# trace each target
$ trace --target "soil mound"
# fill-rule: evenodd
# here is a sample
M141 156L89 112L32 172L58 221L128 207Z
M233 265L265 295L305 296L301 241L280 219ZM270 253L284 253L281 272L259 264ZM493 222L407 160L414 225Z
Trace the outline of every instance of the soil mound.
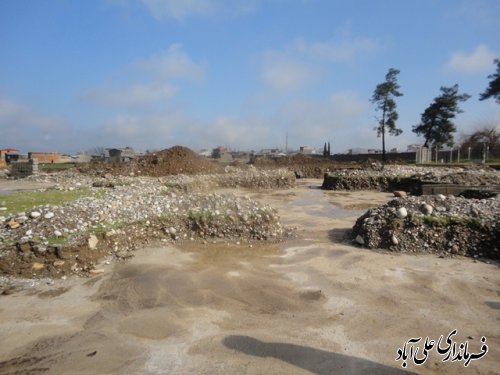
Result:
M133 161L133 163L141 175L154 176L154 177L179 174L206 174L216 171L216 166L204 158L198 155L190 149L182 146L174 146L174 147L154 153L143 156Z
M93 175L103 175L107 174L118 175L124 175L149 176L156 177L170 175L185 174L189 175L214 173L218 171L218 167L203 157L198 155L189 148L181 146L175 146L170 148L141 156L129 162L107 163L90 163L79 168L80 172Z

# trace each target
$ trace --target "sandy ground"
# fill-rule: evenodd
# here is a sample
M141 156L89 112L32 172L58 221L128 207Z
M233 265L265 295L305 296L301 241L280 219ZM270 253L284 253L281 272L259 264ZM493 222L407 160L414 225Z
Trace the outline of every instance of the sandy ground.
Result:
M0 196L3 195L9 194L13 192L20 191L28 191L45 188L49 188L54 186L54 184L49 183L29 181L23 180L8 180L0 178Z
M130 262L103 266L105 273L90 279L57 280L52 285L42 282L26 283L21 291L0 298L0 374L26 373L67 374L333 374L497 374L500 367L500 276L497 265L478 262L465 258L439 258L433 255L401 255L371 251L353 246L345 234L365 208L389 201L390 194L371 192L324 192L316 188L322 181L306 179L294 190L265 193L239 192L271 204L279 210L284 225L297 226L298 238L283 244L254 247L220 244L149 248L138 251ZM462 361L447 362L433 349L424 364L417 367L410 359L405 370L396 359L398 350L409 338L446 336L454 329L458 330L454 342L468 342L470 352L480 353L482 335L487 337L488 353L465 368Z

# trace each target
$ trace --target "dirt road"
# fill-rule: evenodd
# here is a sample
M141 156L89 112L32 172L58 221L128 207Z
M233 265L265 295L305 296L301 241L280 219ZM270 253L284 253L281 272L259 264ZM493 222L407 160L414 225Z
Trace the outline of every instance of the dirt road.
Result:
M104 274L88 279L57 280L52 286L42 282L26 285L22 291L0 297L0 374L18 373L77 374L286 374L397 374L410 373L433 374L496 374L500 361L500 277L497 265L477 262L467 258L440 258L430 255L400 255L374 252L354 246L346 238L346 232L365 209L390 200L390 194L371 192L325 192L314 188L322 183L318 180L306 180L293 190L275 191L268 194L238 191L271 204L279 210L284 225L297 226L298 239L283 244L252 247L215 244L142 249L129 263L103 265ZM481 353L481 337L485 336L489 351L483 358L473 361L465 369L463 361L446 361L433 349L423 365L417 366L408 358L405 370L396 353L410 338L425 337L436 340L443 334L445 338L454 328L459 331L453 338L457 344L468 341L469 352Z

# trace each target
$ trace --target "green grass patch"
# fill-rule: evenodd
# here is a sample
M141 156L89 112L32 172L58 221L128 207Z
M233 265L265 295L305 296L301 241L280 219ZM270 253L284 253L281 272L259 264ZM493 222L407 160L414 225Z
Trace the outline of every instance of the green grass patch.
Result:
M61 171L74 168L76 165L76 163L46 163L40 164L39 162L39 170L47 172L56 171Z
M55 245L62 245L66 243L67 239L66 237L62 236L56 237L58 236L50 236L52 237L48 237L47 240L48 244L52 246Z
M0 207L6 207L7 211L0 211L0 215L6 216L12 213L24 212L36 206L45 205L59 205L84 197L99 197L103 195L103 191L85 188L83 189L77 189L70 191L63 191L52 189L44 191L17 192L12 194L0 196Z
M442 215L437 216L427 216L423 217L423 223L429 226L434 227L444 227L452 225L462 225L469 228L474 229L479 229L481 226L481 222L479 218L473 217L457 217L451 216L453 217Z
M89 233L94 234L98 234L107 232L114 229L119 229L127 225L127 222L123 220L115 220L117 221L109 222L105 222L94 225L87 230Z

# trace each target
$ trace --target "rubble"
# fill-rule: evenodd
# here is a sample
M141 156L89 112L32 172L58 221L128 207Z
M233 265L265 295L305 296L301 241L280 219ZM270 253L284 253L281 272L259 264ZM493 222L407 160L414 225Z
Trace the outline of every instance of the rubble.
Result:
M369 210L357 220L352 230L352 237L356 243L371 249L384 249L396 252L425 253L436 253L440 255L459 255L495 259L500 259L500 197L484 199L469 199L451 196L428 196L397 198L382 206Z
M379 171L367 169L349 170L335 170L324 177L322 189L329 190L376 190L385 191L400 190L411 192L413 187L426 182L474 186L489 185L500 186L500 173L488 167L479 168L475 167L463 168L430 167L414 166L386 165L383 170Z
M242 187L262 189L271 188L288 188L294 185L295 177L286 170L260 171L251 168L247 170L226 169L222 174L192 176L180 175L157 178L147 177L114 176L94 177L73 171L62 172L52 175L43 175L31 178L54 183L56 189L67 190L83 188L100 190L102 194L81 198L58 206L52 205L37 206L26 211L6 215L0 223L0 273L28 277L54 276L61 277L70 274L85 274L94 269L100 259L107 257L127 260L138 246L155 241L218 241L248 243L259 241L280 241L291 233L280 225L278 214L272 207L258 203L248 198L240 198L232 194L206 193L206 187ZM102 179L113 182L113 188L96 188L94 182ZM33 268L32 263L39 263L45 266ZM64 263L53 264L58 260L64 260Z

